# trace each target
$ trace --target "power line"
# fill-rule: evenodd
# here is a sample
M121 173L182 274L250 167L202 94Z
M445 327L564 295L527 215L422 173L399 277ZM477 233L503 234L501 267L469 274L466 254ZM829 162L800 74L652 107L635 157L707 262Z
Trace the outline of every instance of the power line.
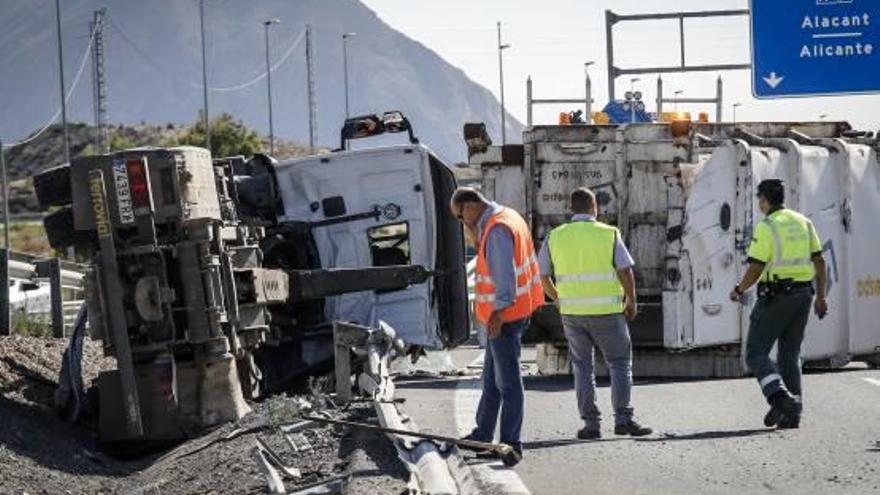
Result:
M136 44L110 19L109 24L120 36L138 55L155 68L164 71L168 68L158 62ZM256 84L267 77L268 71L264 71L247 82L231 86L219 87L208 86L208 90L214 92L233 92L241 90ZM305 35L305 29L302 29L293 42L278 61L271 65L270 70L274 72L278 70L287 60L293 53L302 41ZM178 77L172 75L172 79L196 89L202 89L204 86L200 83Z
M64 99L65 103L69 102L82 76L90 54L95 37L95 30L93 29L89 39L89 43L85 50L77 72L71 86ZM36 139L46 131L61 115L63 107L59 106L53 116L38 131L27 138L17 142L9 144L3 144L3 148L7 149L28 143Z

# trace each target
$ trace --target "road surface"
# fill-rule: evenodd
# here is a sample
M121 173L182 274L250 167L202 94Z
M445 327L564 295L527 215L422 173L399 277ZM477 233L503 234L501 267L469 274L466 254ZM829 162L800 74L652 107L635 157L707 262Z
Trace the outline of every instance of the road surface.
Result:
M764 428L762 422L767 407L753 378L694 381L637 381L632 395L637 418L656 430L652 436L639 439L614 436L608 383L599 381L598 401L604 415L602 441L577 441L574 434L582 425L577 414L572 377L540 377L534 374L534 349L524 349L526 373L526 410L524 428L524 460L513 471L477 458L471 461L479 478L496 486L498 492L543 495L582 493L597 494L845 494L880 493L880 372L855 365L839 371L805 375L805 411L800 430L780 431ZM473 415L479 395L479 348L465 347L452 352L453 362L469 370L461 377L398 379L398 396L406 398L406 409L425 430L466 434L473 426Z

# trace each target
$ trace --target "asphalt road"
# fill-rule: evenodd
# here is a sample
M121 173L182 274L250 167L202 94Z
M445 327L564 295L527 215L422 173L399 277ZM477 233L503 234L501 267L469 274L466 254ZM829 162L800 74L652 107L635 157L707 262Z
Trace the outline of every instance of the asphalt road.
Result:
M476 475L489 483L498 483L498 492L543 495L580 493L599 494L880 494L880 372L853 365L844 370L805 375L805 410L800 430L779 431L763 428L762 419L767 407L753 378L699 381L638 381L632 395L637 418L656 430L652 436L640 439L614 436L608 384L600 382L599 405L605 415L602 441L577 441L574 434L582 425L577 413L572 377L526 376L526 414L524 428L524 460L511 472L499 465L473 460ZM470 368L473 374L455 378L399 380L397 396L407 398L406 409L425 430L448 433L465 433L472 428L472 414L479 396L478 369ZM452 353L457 365L467 365L482 353L476 348L461 348ZM534 349L525 349L524 364L533 363Z

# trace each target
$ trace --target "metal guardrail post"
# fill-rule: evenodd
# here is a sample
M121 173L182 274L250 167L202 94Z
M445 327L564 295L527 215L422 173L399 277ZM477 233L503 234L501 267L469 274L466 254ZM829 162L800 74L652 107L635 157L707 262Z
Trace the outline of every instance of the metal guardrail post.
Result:
M64 315L60 260L57 257L42 261L35 262L36 275L41 278L45 278L49 281L51 305L50 310L51 321L53 336L57 338L64 338Z
M11 323L9 297L9 249L0 249L0 336L6 336L11 335Z
M53 258L47 262L49 277L51 301L51 317L53 333L54 338L64 338L64 318L60 263L59 258Z

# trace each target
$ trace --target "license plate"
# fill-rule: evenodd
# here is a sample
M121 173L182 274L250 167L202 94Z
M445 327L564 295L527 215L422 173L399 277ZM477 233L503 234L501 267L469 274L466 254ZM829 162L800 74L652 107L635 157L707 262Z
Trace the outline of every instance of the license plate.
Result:
M129 185L129 181L126 162L123 160L114 160L112 165L113 171L119 217L121 223L126 224L134 223L135 219Z

